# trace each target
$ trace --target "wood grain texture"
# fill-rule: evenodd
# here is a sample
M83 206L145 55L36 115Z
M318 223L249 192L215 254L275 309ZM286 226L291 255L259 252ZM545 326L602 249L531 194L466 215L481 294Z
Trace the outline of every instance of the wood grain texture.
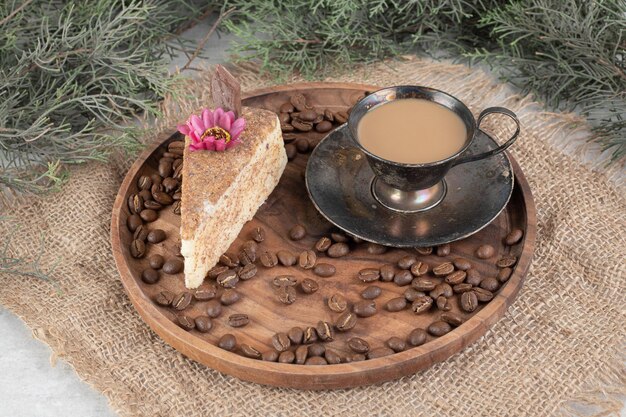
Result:
M224 310L209 333L188 332L175 325L176 311L160 307L151 300L163 289L178 293L184 290L183 275L162 275L158 284L146 285L140 279L141 272L147 265L147 258L136 260L130 256L128 247L132 237L126 226L128 196L137 190L137 180L141 175L155 172L158 159L170 141L180 138L176 135L163 137L147 149L131 168L120 188L112 213L111 237L113 253L124 286L134 306L145 322L166 342L185 355L212 368L248 381L277 386L305 389L345 388L387 381L411 374L444 360L473 343L503 316L519 292L530 264L534 250L536 227L535 207L529 187L519 166L511 156L515 177L515 188L510 203L492 224L469 238L452 244L452 252L448 257L417 256L432 266L459 256L469 259L484 277L496 275L495 261L510 252L519 258L512 276L490 303L482 305L459 327L439 338L429 337L426 344L390 356L359 362L320 366L282 364L251 359L217 348L216 341L225 333L234 333L239 343L247 343L261 351L271 349L271 335L294 327L314 326L319 319L334 322L338 315L325 306L327 298L337 291L353 302L361 300L359 293L367 286L356 279L357 272L364 267L378 267L386 263L394 263L403 255L416 253L411 250L393 249L382 255L369 255L362 245L353 245L351 253L344 258L330 259L323 256L317 260L335 265L338 271L333 277L322 278L297 267L264 268L257 260L259 272L252 280L238 283L237 290L243 294L242 300ZM303 176L308 155L299 154L287 167L279 184L252 221L246 224L231 249L238 252L243 242L250 239L252 230L259 225L265 229L267 236L259 248L277 251L283 249L296 253L312 248L319 237L329 234L333 229L316 211L308 199ZM366 339L372 348L381 347L390 336L397 336L404 339L413 328L425 328L441 314L435 308L426 314L416 315L409 310L391 313L382 308L389 299L400 296L409 287L399 287L392 283L376 282L384 291L376 300L379 312L372 317L359 319L355 328L347 333L335 332L335 340L325 344L345 356L349 351L345 343L348 338L356 336ZM337 83L302 83L254 91L244 97L244 105L275 110L295 92L303 93L317 109L346 110L366 91L376 90L374 86ZM271 281L276 275L291 273L299 279L312 278L320 284L320 290L310 296L298 291L296 302L288 307L277 301ZM179 217L166 207L149 227L167 231L168 239L156 245L148 245L148 255L159 253L167 259L173 257L179 240ZM227 325L227 317L235 313L245 313L251 317L251 324L235 330ZM512 247L503 246L503 237L515 226L525 231L523 241ZM476 246L488 242L496 248L496 255L485 262L474 257ZM296 242L287 239L288 230L296 223L306 225L307 238ZM193 317L204 314L206 302L195 302L184 313ZM315 144L325 135L314 132L300 134ZM453 302L453 311L460 312L456 295Z

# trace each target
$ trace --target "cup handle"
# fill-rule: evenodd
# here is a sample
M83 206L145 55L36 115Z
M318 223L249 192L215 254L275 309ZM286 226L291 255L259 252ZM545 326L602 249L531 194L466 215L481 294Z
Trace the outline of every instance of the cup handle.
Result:
M497 148L483 153L459 158L454 165L457 165L482 159L496 155L502 152L511 146L516 140L520 132L520 123L515 113L508 109L501 107L490 107L483 110L480 114L477 120L477 129L484 133L486 133L480 129L480 124L485 117L491 114L502 114L507 116L515 122L516 126L516 130L508 140Z

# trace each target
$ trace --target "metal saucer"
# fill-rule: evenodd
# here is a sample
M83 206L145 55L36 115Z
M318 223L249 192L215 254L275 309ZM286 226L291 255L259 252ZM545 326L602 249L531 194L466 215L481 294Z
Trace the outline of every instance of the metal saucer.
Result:
M440 203L429 209L417 212L398 212L384 207L372 194L372 185L375 177L363 153L353 146L348 128L344 124L325 137L314 149L308 161L305 177L308 193L314 205L325 218L339 228L359 238L386 246L401 247L435 246L461 239L478 232L496 218L505 207L513 192L514 176L509 157L504 153L474 162L459 165L451 169L445 177L447 192ZM481 153L495 148L499 145L489 136L477 130L475 140L465 153L469 155Z

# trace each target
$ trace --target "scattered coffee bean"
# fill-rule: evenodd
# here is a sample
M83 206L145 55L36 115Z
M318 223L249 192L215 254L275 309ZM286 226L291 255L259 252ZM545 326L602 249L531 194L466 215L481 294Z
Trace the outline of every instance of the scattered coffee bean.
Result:
M174 299L174 294L166 290L162 290L164 291L159 292L155 298L155 301L158 305L166 307L170 306Z
M149 232L147 227L143 225L140 225L135 231L133 235L133 239L138 240L144 242L148 239L147 238Z
M340 242L331 245L326 252L329 257L333 258L337 258L342 257L348 254L349 252L349 247L346 243Z
M431 255L433 251L433 248L431 247L416 247L415 249L419 254L424 256Z
M382 289L377 286L371 285L367 287L361 292L361 296L363 299L370 300L377 298L382 293Z
M357 321L357 317L355 313L348 311L346 311L340 315L335 322L335 326L338 330L342 332L347 331L355 327Z
M439 283L441 284L437 284L433 290L429 292L429 296L433 298L434 299L438 298L439 296L443 296L447 298L452 297L453 293L452 287L449 284L445 283Z
M369 242L366 245L366 252L371 255L380 255L386 252L387 248L384 246Z
M154 229L148 233L147 238L148 242L155 244L159 243L166 239L166 235L164 231L161 229Z
M302 342L304 335L304 331L299 327L292 327L287 333L288 336L292 344L296 345L302 343Z
M436 287L437 283L435 280L428 278L423 277L419 277L412 280L411 284L412 288L413 288L418 291L430 291L434 289Z
M390 337L384 344L395 352L400 352L406 350L406 342L403 340L397 337Z
M365 355L363 354L356 353L346 357L345 360L346 363L363 361L367 359Z
M359 317L370 317L377 313L376 305L375 301L370 300L361 301L357 302L353 305L353 312Z
M309 146L309 141L305 138L299 137L301 138L296 139L294 143L298 152L300 153L304 153L308 152L310 145Z
M368 359L374 359L382 357L391 355L395 353L393 350L387 347L380 347L369 351L366 355Z
M332 327L328 322L324 321L319 321L316 327L317 332L319 340L326 342L327 341L332 341L334 337Z
M222 255L221 255L219 259L219 261L221 264L230 268L235 268L233 267L239 266L239 259L237 255L230 253L226 253Z
M270 349L270 350L263 352L261 358L264 361L272 362L276 362L278 360L279 354L280 353L273 349Z
M208 301L206 308L207 315L212 318L216 318L220 316L222 312L222 305L219 300L215 299Z
M471 265L470 261L464 258L456 258L453 260L453 264L455 268L462 271L466 271L471 268L472 268L472 263Z
M139 214L142 219L146 222L152 222L158 219L158 214L155 210L147 209L143 209Z
M216 280L219 285L225 288L234 288L238 282L239 278L235 269L231 269L222 273L218 276Z
M255 264L249 264L244 266L237 272L239 280L248 280L252 278L256 275L258 270Z
M294 362L295 358L295 354L291 351L285 351L279 354L278 361L280 363L285 363L290 364Z
M148 201L144 201L144 207L147 209L156 210L160 210L164 207L161 204L155 201L151 200L146 200Z
M324 111L324 117L327 121L332 122L334 121L334 114L331 110L327 109L325 110Z
M380 277L381 280L385 282L389 282L393 281L395 274L395 268L393 265L389 264L384 264L386 265L381 266L379 271Z
M331 233L331 238L334 242L341 243L346 243L349 241L347 236L345 234L336 232L332 232L334 233Z
M443 296L439 296L435 301L437 308L438 309L442 311L450 311L452 307L451 303L449 302L448 298L447 298Z
M283 103L285 104L281 105L280 110L281 113L290 113L294 111L295 110L294 107L291 103Z
M297 149L294 144L290 143L285 145L285 149L288 160L293 160L297 155Z
M242 354L245 356L249 358L256 359L260 359L262 356L260 352L255 348L249 345L245 344L241 344L239 348Z
M348 347L353 351L357 353L362 353L360 354L367 353L370 349L370 347L368 342L361 338L355 337L351 338L347 341L347 343Z
M185 309L190 306L192 299L192 294L186 291L181 293L173 300L172 305L173 308L179 311L181 311Z
M297 130L301 132L306 132L312 130L313 126L313 123L311 122L304 121L298 118L294 118L292 117L291 125Z
M297 280L294 276L290 275L281 275L275 277L272 282L275 287L289 286L293 286L297 285Z
M298 263L300 267L306 270L313 269L317 261L317 256L313 250L305 250L300 253Z
M445 282L451 285L454 285L462 283L465 279L467 275L466 271L458 270L453 272L445 277Z
M454 267L452 263L450 262L445 262L441 264L440 264L435 267L434 267L432 271L435 276L442 276L450 274L454 271Z
M414 277L413 276L410 271L406 270L401 270L396 273L394 277L394 283L398 286L405 286L411 284Z
M222 292L220 299L221 304L225 305L226 306L231 305L235 303L241 299L241 294L235 290L233 289L227 289Z
M214 284L210 284L204 288L200 288L195 291L193 295L194 299L198 301L207 301L212 299L216 297L217 293L217 289Z
M508 281L513 273L513 269L508 267L507 267L500 269L496 277L496 278L500 283L504 283Z
M146 248L145 243L141 240L136 239L131 242L130 247L130 253L133 258L140 258L144 257L146 252Z
M476 250L476 256L480 259L487 259L493 257L495 254L495 250L493 246L486 244L482 245L480 245Z
M314 365L312 366L319 365L326 365L328 364L326 360L323 358L318 356L314 356L307 359L306 358L305 365Z
M249 247L244 247L240 252L238 257L241 265L245 265L252 264L256 261L256 251ZM267 251L263 252L267 254ZM276 262L277 264L277 259Z
M139 189L142 190L148 190L150 189L152 185L152 181L150 177L146 175L143 175L138 179L137 184Z
M212 279L216 279L219 275L225 272L229 269L227 266L223 265L217 265L209 270L207 274L207 277Z
M306 235L306 230L303 225L297 224L291 228L289 232L289 238L292 240L297 241L303 239Z
M329 132L332 128L332 123L328 121L325 120L319 123L315 126L315 130L320 133L324 133Z
M142 281L147 284L154 284L159 281L160 277L158 272L154 269L150 268L147 268L142 271L141 277Z
M431 308L433 304L433 300L431 297L427 296L421 296L416 298L413 302L411 306L411 310L416 314L419 314L427 311Z
M395 312L400 311L406 308L407 304L406 298L402 297L395 297L397 298L393 298L387 302L385 306L386 310L390 311L391 312Z
M437 247L437 251L436 252L437 256L442 257L447 256L450 254L451 248L449 244L445 244Z
M496 266L499 268L508 268L514 265L517 261L517 257L516 257L512 255L506 255L500 259L496 262Z
M166 193L172 193L178 188L179 184L178 180L175 179L171 177L168 177L163 180L162 184Z
M316 356L323 356L325 353L326 349L324 345L320 343L312 343L308 348L308 353L309 357Z
M453 326L457 327L464 323L464 318L460 315L452 312L449 312L441 314L441 320Z
M294 287L285 285L277 288L277 295L278 299L281 303L289 305L294 303L296 299L296 292Z
M263 250L260 256L260 261L263 266L267 268L271 268L276 266L277 265L278 265L279 260L277 256L277 255L270 251L266 250Z
M291 341L289 337L286 333L280 332L274 335L271 342L273 347L279 352L283 352L289 349L291 345Z
M130 232L135 232L136 229L143 224L143 222L141 218L138 214L131 214L127 219L127 226Z
M325 355L324 356L328 364L337 364L341 363L341 356L335 351L331 349L326 349Z
M176 274L182 271L184 266L184 265L183 261L177 258L173 258L168 260L163 264L162 270L167 274L171 275Z
M331 245L332 245L332 241L327 237L322 237L316 242L315 246L315 250L319 251L320 252L326 252Z
M309 326L304 331L303 339L302 343L306 344L310 344L315 342L318 340L318 336L317 331L315 327Z
M446 334L452 330L451 326L447 322L441 321L435 321L428 326L428 332L432 335L437 337L442 336Z
M415 328L417 329L412 330L407 338L407 340L408 344L415 347L415 346L419 346L425 343L427 338L427 332L424 330L420 328Z
M335 121L339 124L342 124L347 122L348 118L348 116L347 112L343 111L339 111L334 114Z
M248 315L244 314L233 314L229 316L228 320L228 324L232 327L238 328L239 327L243 327L249 324L249 319Z
M266 234L264 229L261 227L255 227L252 232L252 236L251 236L253 240L259 243L263 242L265 239Z
M465 282L470 284L474 286L478 286L482 280L482 277L478 271L478 270L472 268L466 271L467 275Z
M286 113L282 112L284 113L279 113L278 118L279 116L279 120L282 125L286 125L290 122L291 118L289 113Z
M404 292L404 296L407 301L412 303L417 297L426 295L423 291L419 291L413 288L409 288Z
M335 312L341 312L345 311L348 305L348 302L344 296L340 294L336 293L329 297L327 304L330 309Z
M199 316L194 319L194 321L196 330L197 330L202 333L206 333L209 332L212 327L212 323L209 317L205 316Z
M407 256L404 256L398 260L397 265L400 269L404 269L406 270L410 269L412 265L416 263L417 261L416 257L409 255L405 255Z
M185 315L177 316L177 320L180 327L188 331L193 330L195 327L195 321L191 318L190 317Z
M153 197L156 202L163 205L171 205L174 201L172 197L168 194L164 192L160 191L158 191L153 193Z
M300 287L301 285L301 290L306 294L310 294L314 293L319 290L319 285L316 281L312 279L306 278L301 282Z
M162 158L159 160L158 169L159 175L164 178L171 176L172 170L172 166L173 160L169 158Z
M522 238L523 236L523 231L520 229L514 229L505 237L504 241L506 245L510 246L514 245L519 242Z
M363 282L370 282L377 281L380 277L380 270L372 268L367 268L360 270L358 273L358 278Z
M472 284L468 283L459 283L461 284L454 285L453 288L453 292L456 294L467 292L472 290L473 288Z
M218 343L218 347L225 350L230 351L234 350L237 345L237 342L235 336L231 334L225 334L219 339Z
M301 111L298 116L301 120L308 121L312 122L312 121L316 120L318 115L317 114L314 110L308 109L307 110Z
M430 266L426 263L419 261L417 261L411 266L410 270L411 274L417 277L425 275L428 271Z
M313 269L313 272L317 275L321 277L329 277L334 275L336 271L336 269L334 265L326 263L317 263Z
M129 196L128 203L129 209L131 213L139 214L143 209L143 198L138 194L131 194L133 195Z
M286 266L292 266L296 264L297 260L296 256L291 252L286 250L281 250L277 252L277 258L281 265Z
M499 283L497 279L492 277L488 277L488 278L483 279L480 284L480 288L493 292L496 291L499 287Z

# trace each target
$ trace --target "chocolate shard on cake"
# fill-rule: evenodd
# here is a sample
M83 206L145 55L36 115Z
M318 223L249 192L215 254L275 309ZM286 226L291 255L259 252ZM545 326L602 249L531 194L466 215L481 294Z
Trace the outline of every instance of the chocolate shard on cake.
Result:
M213 267L235 239L246 222L252 219L256 212L277 185L287 162L279 121L275 113L267 110L252 108L243 108L241 116L245 121L245 127L237 139L237 145L224 149L224 140L215 141L218 151L202 149L198 144L198 134L192 138L186 135L185 142L181 206L181 252L184 257L185 287L197 288L203 281L208 270ZM219 138L220 133L209 129L201 135Z

